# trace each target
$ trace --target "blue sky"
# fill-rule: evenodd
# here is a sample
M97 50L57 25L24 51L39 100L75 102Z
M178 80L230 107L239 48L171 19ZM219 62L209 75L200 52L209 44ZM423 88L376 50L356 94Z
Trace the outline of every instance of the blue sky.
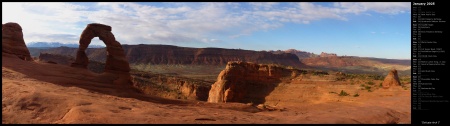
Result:
M361 2L354 3L348 2L343 3L331 2L308 3L304 2L284 3L271 3L267 2L259 3L224 3L220 2L198 3L120 3L116 2L108 3L98 3L94 2L84 3L8 3L2 2L2 23L11 22L17 22L22 26L26 42L44 41L49 42L78 43L79 36L88 23L100 23L112 26L115 37L121 44L164 44L188 47L212 47L257 50L278 50L295 49L318 54L322 52L334 53L341 55L401 59L410 59L410 14L410 2L388 2L384 3L372 2L367 3ZM98 38L94 38L92 44L104 45Z

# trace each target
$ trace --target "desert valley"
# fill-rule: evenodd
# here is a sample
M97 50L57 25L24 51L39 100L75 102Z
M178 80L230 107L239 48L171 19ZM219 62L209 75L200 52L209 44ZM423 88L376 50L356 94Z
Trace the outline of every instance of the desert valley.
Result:
M390 59L350 56L340 56L336 54L323 52L318 54L293 49L260 51L239 49L182 47L171 45L149 45L145 44L133 45L122 44L115 39L121 36L111 32L114 28L104 24L93 23L87 25L80 37L79 48L67 47L37 48L26 47L21 25L14 23L2 24L2 124L27 124L32 123L45 124L90 123L124 124L259 124L411 124L411 117L410 60ZM91 40L97 37L105 43L106 47L88 48Z

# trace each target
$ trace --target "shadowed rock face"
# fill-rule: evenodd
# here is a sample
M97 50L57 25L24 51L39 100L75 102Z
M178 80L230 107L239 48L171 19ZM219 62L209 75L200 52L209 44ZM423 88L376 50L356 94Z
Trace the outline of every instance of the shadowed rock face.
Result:
M401 84L399 80L398 73L397 75L397 70L394 69L393 68L385 78L382 84L382 86L384 89L388 89L389 87L396 86L401 86Z
M269 93L273 91L276 86L283 80L292 78L298 76L301 70L293 69L288 69L280 67L273 65L265 65L252 63L242 62L228 62L226 67L219 75L216 82L212 85L209 93L208 102L220 103L221 102L232 102L251 103L249 102L258 103L265 103L265 98Z
M124 80L128 83L131 83L131 80L129 72L130 70L129 64L125 57L124 51L120 43L116 41L115 36L111 33L112 27L105 25L96 23L88 24L88 25L82 33L80 38L79 45L75 62L71 64L72 67L76 67L87 68L89 61L85 51L93 38L98 37L105 43L107 50L107 55L105 67L105 72L110 73L125 75L126 76L118 77L122 79L117 79L117 83L123 83Z
M33 60L30 55L30 53L27 47L23 38L23 36L22 29L20 25L16 23L8 22L10 23L2 24L2 52L11 54L15 55L21 59L24 60L29 61L33 61Z

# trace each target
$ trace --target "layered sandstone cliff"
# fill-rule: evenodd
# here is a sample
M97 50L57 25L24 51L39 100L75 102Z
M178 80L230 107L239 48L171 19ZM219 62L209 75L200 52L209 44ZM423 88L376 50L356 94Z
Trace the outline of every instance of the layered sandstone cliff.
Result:
M289 53L296 55L299 59L302 59L314 57L318 57L318 55L316 55L316 54L304 51L302 51L294 49L290 49L286 50L276 50L278 51L269 50L268 52L276 54Z
M274 54L269 52L261 51L257 51L234 49L212 48L196 48L180 47L168 45L142 45L122 45L127 59L129 63L136 64L172 64L195 65L226 65L230 61L239 61L261 63L272 64L277 64L293 66L301 66L301 63L296 55L287 53L279 54ZM104 61L107 58L102 54L106 54L106 49L86 49L86 54L90 60ZM62 54L68 55L75 56L77 52L76 50L65 47L61 47L44 51L45 53Z

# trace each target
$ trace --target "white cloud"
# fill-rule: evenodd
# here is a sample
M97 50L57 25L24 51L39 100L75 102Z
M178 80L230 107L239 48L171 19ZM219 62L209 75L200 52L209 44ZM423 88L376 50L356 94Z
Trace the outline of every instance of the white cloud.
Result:
M342 2L340 3L335 3L334 5L337 7L343 8L346 12L358 14L362 12L369 11L374 11L379 13L390 14L396 14L410 12L411 6L410 2L362 2L354 3L346 2Z
M313 3L289 3L291 4L272 3L164 3L171 6L156 6L147 4L127 3L93 3L92 5L68 3L2 3L2 23L11 22L17 22L23 27L24 37L26 42L39 41L57 41L74 43L78 43L78 38L87 23L100 23L112 26L112 31L118 41L125 44L154 43L169 43L171 44L183 42L203 42L207 43L218 42L222 42L222 40L216 39L225 37L234 38L251 35L253 33L259 31L266 31L282 27L289 22L293 23L308 24L318 20L327 19L347 21L347 14L357 14L373 12L393 15L410 11L410 3L336 3L331 6L320 5Z
M25 41L27 42L36 41L40 41L67 40L61 42L77 42L79 39L73 39L73 36L79 36L83 28L79 28L75 23L85 21L87 20L82 16L88 11L81 11L87 8L80 6L78 6L66 3L6 3L2 2L2 23L13 22L19 23L23 29Z
M262 9L267 10L274 8L272 7L280 4L279 3L273 2L251 2L248 4L252 5L254 10L258 10Z
M223 42L221 40L217 39L209 39L205 38L201 40L203 41L202 42L208 43L219 42Z

